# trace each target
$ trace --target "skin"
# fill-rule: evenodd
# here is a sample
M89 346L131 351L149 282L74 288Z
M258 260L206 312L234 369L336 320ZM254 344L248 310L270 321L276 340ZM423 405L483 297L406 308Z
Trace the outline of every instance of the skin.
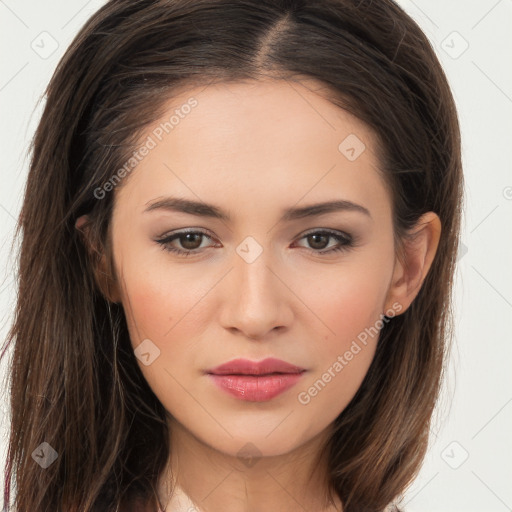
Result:
M429 211L414 230L419 234L400 262L394 248L390 197L378 170L374 134L367 126L323 97L317 82L263 81L212 85L188 90L168 101L168 112L143 135L142 140L192 96L199 102L145 157L116 190L111 230L114 266L118 281L103 292L112 300L123 304L134 349L147 338L161 353L148 367L136 359L145 378L168 412L172 454L157 491L166 511L189 510L185 505L169 500L170 481L174 478L199 510L232 512L323 511L342 510L338 497L330 507L327 502L326 459L315 460L335 420L358 390L374 356L378 336L369 337L366 344L306 405L297 399L325 374L365 329L377 325L383 314L402 314L417 295L437 249L441 227L438 216ZM307 369L298 385L267 402L244 402L219 390L202 371L240 356L257 361L272 356ZM147 205L170 195L214 204L231 215L231 222L162 209L144 212ZM356 211L340 211L284 222L278 221L284 209L344 198L367 208L371 217ZM205 231L208 236L193 239L177 238L169 246L196 251L186 258L163 250L156 240L187 227ZM305 234L326 229L355 236L357 245L340 252L321 254L341 244L333 237L308 238ZM350 134L355 134L367 148L352 162L337 147ZM263 252L249 264L236 250L251 235ZM256 452L255 464L249 465L237 454L249 442Z

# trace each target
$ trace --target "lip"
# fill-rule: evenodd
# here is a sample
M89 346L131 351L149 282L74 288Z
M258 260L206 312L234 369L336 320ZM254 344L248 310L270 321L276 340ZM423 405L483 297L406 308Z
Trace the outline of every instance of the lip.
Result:
M275 358L268 358L261 361L256 362L245 359L236 359L223 364L206 372L216 385L222 390L241 400L259 402L269 401L292 387L300 380L305 369Z
M215 384L222 390L241 400L247 401L260 402L268 401L279 395L294 386L302 377L302 373L291 373L287 374L278 374L254 376L255 375L224 375L208 374Z
M266 375L274 373L287 374L297 374L305 371L305 369L276 358L269 358L259 361L252 361L247 359L239 358L220 365L207 371L208 374L221 375Z

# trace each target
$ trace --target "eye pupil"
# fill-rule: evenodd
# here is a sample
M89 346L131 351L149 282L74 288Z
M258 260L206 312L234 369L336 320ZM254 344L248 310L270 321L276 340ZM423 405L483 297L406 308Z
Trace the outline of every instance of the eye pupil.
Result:
M326 244L325 243L329 239L329 235L319 234L313 234L308 236L309 240L313 239L314 240L312 244L310 244L313 248L318 249L320 249L325 248ZM324 243L321 242L319 247L316 243L318 238L322 239L323 238L324 239Z
M201 244L201 237L204 235L197 233L187 233L181 236L182 245L185 249L189 250L193 250L198 248ZM183 243L183 239L185 239L185 243ZM197 240L199 240L199 244L197 244ZM194 243L194 239L195 237L196 241ZM190 242L192 245L188 245Z

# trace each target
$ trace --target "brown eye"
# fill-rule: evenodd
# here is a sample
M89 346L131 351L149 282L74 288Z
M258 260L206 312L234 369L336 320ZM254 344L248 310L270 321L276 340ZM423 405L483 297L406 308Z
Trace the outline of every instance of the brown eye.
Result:
M320 250L325 248L327 246L330 236L331 235L319 234L312 234L307 236L308 242L310 244L311 248Z
M182 247L187 250L194 250L200 247L202 239L204 235L200 233L185 233L187 234L177 236L178 241L179 240Z
M354 240L350 235L339 232L323 231L317 231L315 232L311 232L303 236L302 239L306 239L309 247L314 253L325 254L341 251L345 251L354 246ZM333 239L338 243L330 246L329 245L329 240ZM327 247L331 247L329 249L325 250Z
M160 244L164 250L175 253L181 256L187 256L195 253L199 254L199 250L204 239L211 239L211 237L202 231L189 231L185 232L181 232L170 235L155 241Z

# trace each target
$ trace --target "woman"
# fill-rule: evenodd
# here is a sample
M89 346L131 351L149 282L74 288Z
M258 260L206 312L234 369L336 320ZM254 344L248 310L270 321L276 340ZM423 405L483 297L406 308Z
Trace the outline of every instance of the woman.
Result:
M395 3L347 0L197 0L139 1L111 1L94 14L69 47L47 89L47 102L34 139L31 165L19 225L22 237L16 317L7 342L15 343L11 372L12 416L4 501L9 503L12 479L16 487L14 510L110 511L119 510L211 511L292 510L363 512L388 510L418 472L426 450L431 416L438 394L451 332L451 293L458 242L463 187L457 114L447 80L424 33Z

